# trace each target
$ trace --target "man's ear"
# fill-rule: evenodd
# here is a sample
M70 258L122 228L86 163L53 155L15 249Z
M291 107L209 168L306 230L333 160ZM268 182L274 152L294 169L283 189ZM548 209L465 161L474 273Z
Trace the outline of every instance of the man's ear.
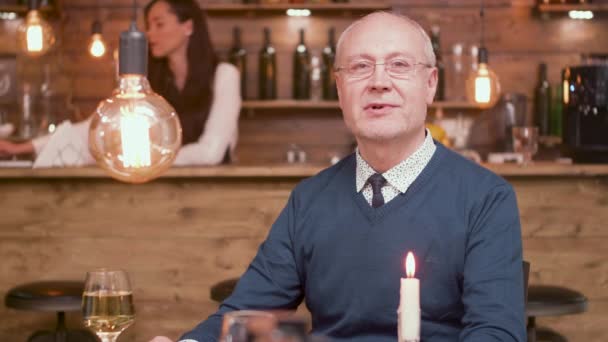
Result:
M438 81L438 69L435 67L433 67L428 75L429 75L427 81L426 80L427 96L426 101L428 105L432 104L437 89Z

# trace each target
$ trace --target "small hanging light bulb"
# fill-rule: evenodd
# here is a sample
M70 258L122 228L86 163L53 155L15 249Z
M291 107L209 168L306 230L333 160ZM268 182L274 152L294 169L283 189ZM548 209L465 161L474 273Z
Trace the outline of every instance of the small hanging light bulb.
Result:
M97 20L92 23L92 32L91 39L89 45L89 50L90 54L94 57L99 58L104 56L106 52L106 45L103 39L102 32L102 25L100 21Z
M498 100L500 95L500 84L497 76L488 64L488 51L484 45L484 11L483 0L482 0L480 12L481 26L481 43L478 52L478 66L476 69L472 69L466 81L466 94L469 101L483 108L488 108L494 106Z
M25 54L32 57L38 57L46 54L55 42L55 38L52 27L47 21L43 19L38 9L38 0L29 0L29 10L24 21L19 27L17 31L17 40L19 49Z
M486 49L483 47L479 49L479 62L477 70L473 70L467 79L466 83L467 95L469 101L474 103L483 108L493 107L498 100L500 93L500 84L497 76L488 64L488 54Z

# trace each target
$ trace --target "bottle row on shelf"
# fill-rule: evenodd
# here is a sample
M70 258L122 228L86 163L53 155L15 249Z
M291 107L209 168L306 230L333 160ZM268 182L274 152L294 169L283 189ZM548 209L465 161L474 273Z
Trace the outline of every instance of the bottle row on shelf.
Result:
M335 44L335 29L331 27L328 31L327 43L321 51L320 56L311 52L306 43L304 29L299 30L299 41L293 52L292 98L298 100L337 100L337 94L333 69L336 51ZM457 43L452 46L452 52L449 58L444 58L440 46L440 31L438 26L434 26L430 34L439 75L439 82L435 101L467 102L467 96L465 86L466 80L470 72L477 69L478 63L478 47L474 45L470 46L470 56L465 56L465 44ZM263 30L263 44L258 54L258 93L256 99L263 100L272 100L277 99L277 77L281 72L277 64L276 49L271 40L271 31L268 27ZM241 93L244 97L248 92L247 86L249 82L247 73L248 57L249 53L242 44L240 27L234 27L233 34L233 42L228 57L229 61L237 67L241 73Z
M323 49L320 57L312 55L305 42L305 29L299 29L299 42L293 54L293 66L292 93L293 99L302 100L337 100L337 95L333 67L335 56L335 28L329 28L327 44ZM277 99L277 82L278 70L276 54L276 50L271 41L271 32L270 28L264 28L264 42L258 57L258 100L272 100ZM247 52L241 42L241 31L240 27L235 27L233 33L233 44L229 54L229 61L237 67L241 74L241 94L247 94Z
M308 4L313 3L311 4L324 3L346 3L350 0L240 0L244 4L287 4L285 3L294 4Z

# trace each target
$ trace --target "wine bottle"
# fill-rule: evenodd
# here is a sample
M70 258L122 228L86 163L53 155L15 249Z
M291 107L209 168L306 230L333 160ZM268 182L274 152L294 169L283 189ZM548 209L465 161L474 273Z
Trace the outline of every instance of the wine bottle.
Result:
M322 72L321 57L315 54L313 54L310 60L310 71L311 69L310 76L310 98L314 101L319 101L322 97L323 83Z
M336 100L338 99L335 79L335 75L333 71L333 68L335 60L335 30L332 26L328 32L328 45L324 48L322 53L323 65L322 73L323 87L323 100Z
M433 49L436 59L436 66L438 70L438 82L434 100L441 101L445 100L445 67L442 58L439 34L440 36L440 29L438 25L433 25L431 29L431 41Z
M276 54L275 48L272 46L270 38L271 32L270 28L264 28L264 46L260 52L259 61L259 99L263 100L276 99L277 97L277 77Z
M296 47L293 60L293 99L310 99L310 74L309 70L310 60L309 52L305 44L304 35L304 29L300 29L300 39L299 43Z
M466 101L466 76L463 59L463 43L457 43L452 46L452 59L451 68L448 69L446 76L447 91L446 98L455 101Z
M236 66L240 73L241 81L240 87L241 91L241 97L246 100L247 68L246 58L247 52L243 47L241 41L241 29L238 27L233 27L233 45L229 53L229 62Z
M538 83L535 89L535 102L534 113L535 125L538 126L539 134L542 136L549 135L550 106L551 98L551 92L549 83L547 79L547 65L544 63L539 63L539 76Z
M550 123L549 127L551 136L560 137L562 136L563 105L563 89L561 84L558 84L552 87L552 92L551 96L552 100L550 109L551 113Z

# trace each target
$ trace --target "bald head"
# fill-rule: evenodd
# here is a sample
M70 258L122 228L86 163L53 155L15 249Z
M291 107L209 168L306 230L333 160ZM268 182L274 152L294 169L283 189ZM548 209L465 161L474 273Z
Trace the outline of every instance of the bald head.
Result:
M359 30L365 30L369 25L394 30L415 30L417 39L413 42L404 40L403 45L419 44L420 46L414 49L422 49L424 60L419 62L421 62L435 66L436 60L431 41L425 30L415 21L405 16L383 11L378 11L367 15L360 19L354 22L343 31L336 45L336 65L342 63L343 52L342 46L344 42L349 40L353 34L357 34Z

